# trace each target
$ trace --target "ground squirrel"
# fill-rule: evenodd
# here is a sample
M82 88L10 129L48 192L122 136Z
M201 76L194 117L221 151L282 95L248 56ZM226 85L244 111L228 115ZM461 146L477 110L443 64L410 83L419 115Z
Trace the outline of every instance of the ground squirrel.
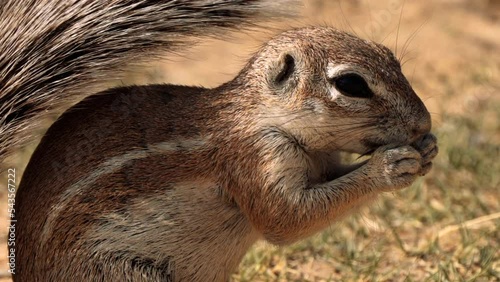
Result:
M306 27L285 32L273 38L259 50L233 80L213 89L167 85L132 86L111 89L86 98L61 116L48 131L30 160L16 198L16 281L223 281L228 279L249 247L260 238L279 245L292 243L325 228L335 220L384 191L391 191L408 186L419 176L427 173L437 152L436 138L432 135L430 115L403 75L398 61L387 47L326 27ZM18 136L27 137L24 127L32 124L41 112L59 105L75 95L86 95L96 80L119 71L128 61L167 50L186 42L183 36L213 33L245 23L269 10L272 1L90 1L30 1L7 1L0 3L0 47L1 155L5 156L17 144ZM372 156L369 160L356 164L341 164L339 152L351 152Z

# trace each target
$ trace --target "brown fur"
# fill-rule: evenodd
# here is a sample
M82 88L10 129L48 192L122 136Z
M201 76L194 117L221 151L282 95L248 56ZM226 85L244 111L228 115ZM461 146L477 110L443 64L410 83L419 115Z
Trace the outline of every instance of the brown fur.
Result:
M426 175L437 152L436 139L429 133L431 126L429 114L404 77L397 61L387 48L329 28L312 27L288 31L274 38L259 51L235 79L215 89L196 88L165 85L140 86L114 89L89 97L65 113L49 130L35 152L25 173L17 196L18 244L18 275L14 276L16 281L110 280L165 281L174 269L177 281L223 281L228 279L248 248L260 238L279 245L291 243L313 234L380 193L409 186L419 175ZM344 96L337 91L331 80L341 72L356 72L363 76L375 95L369 99ZM352 165L340 164L338 153L343 152L373 153L369 161Z
M125 65L132 63L136 64L169 51L173 51L192 43L194 37L219 35L224 31L243 26L257 26L255 19L271 19L291 14L285 7L292 7L293 0L219 0L215 1L201 0L162 1L154 0L113 0L107 1L85 0L34 0L30 1L2 0L0 4L0 105L0 163L16 148L31 138L30 134L42 115L49 109L65 107L101 89L103 82L121 78Z

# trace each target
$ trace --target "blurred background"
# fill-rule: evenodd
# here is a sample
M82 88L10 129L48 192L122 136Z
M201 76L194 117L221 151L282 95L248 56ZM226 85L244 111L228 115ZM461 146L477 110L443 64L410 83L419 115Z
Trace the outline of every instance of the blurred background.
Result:
M438 136L440 152L429 175L417 181L412 187L396 193L382 195L373 205L363 208L314 237L286 248L278 248L261 241L250 251L233 277L233 281L500 281L500 45L500 0L434 0L430 1L404 0L304 0L305 6L300 17L276 24L264 30L233 34L222 40L208 39L200 41L200 45L179 55L172 55L141 68L133 68L119 84L169 83L213 87L233 78L251 55L262 43L281 30L308 25L328 25L386 45L403 57L403 71L432 114L434 133ZM17 169L19 177L35 146L30 146L18 152L11 160L11 166ZM1 221L0 235L5 243L7 236L7 207L6 188L0 192L0 216L6 219ZM0 250L0 268L4 277L7 270L7 249L3 246Z

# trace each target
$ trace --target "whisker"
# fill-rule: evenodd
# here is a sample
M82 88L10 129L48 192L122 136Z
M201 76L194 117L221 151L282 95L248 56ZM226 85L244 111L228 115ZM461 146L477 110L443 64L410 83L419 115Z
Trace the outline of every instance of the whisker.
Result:
M361 125L347 126L340 128L336 125L324 126L314 126L300 127L290 128L293 129L297 129L301 130L306 129L326 129L331 128L333 129L327 132L328 134L333 133L344 133L349 134L354 133L358 131L365 130L368 128L372 128L374 124L359 124Z
M402 48L402 52L400 60L402 60L405 56L407 54L407 50L411 43L418 34L423 27L428 23L429 19L426 19L408 38L405 42Z
M432 99L447 96L444 94L436 94L428 96L424 99L423 100L424 102L429 101L427 100Z
M259 117L266 118L284 118L290 116L294 116L298 114L304 114L303 111L296 110L298 111L293 111L289 113L278 114L274 115L262 115Z
M346 128L355 128L359 126L362 127L372 127L376 125L376 123L374 122L369 123L365 122L360 122L354 123L350 122L352 123L338 124L339 123L333 124L319 125L302 127L299 128L310 129L321 129L333 127L334 128L338 128L343 130Z
M281 124L282 126L294 121L298 119L300 119L310 114L311 113L305 112L307 113L302 113L302 115L295 116L295 117L285 122L284 122Z
M401 63L401 67L402 67L408 62L417 58L416 54L415 56L410 57L402 62ZM407 53L410 54L410 52Z
M370 3L370 1L366 1L366 5L368 6L369 14L369 22L371 26L373 22L372 13L372 9ZM372 28L370 28L371 33L370 36L369 36L372 41L375 41L374 29Z
M412 72L410 80L410 85L414 86L413 85L414 77L416 69L418 62L419 61L417 61L414 66Z
M429 112L431 116L436 116L442 118L444 115L441 113L433 112Z
M406 1L404 0L402 5L399 17L399 20L397 28L396 38L395 49L395 55L397 58L398 45L399 33L401 24L402 16L404 9L405 3Z
M358 37L359 37L358 35L350 23L344 12L342 7L341 0L337 0L338 5L341 12L343 18L345 22L349 28L353 33L355 35Z
M383 44L386 39L389 38L390 35L398 29L395 28L393 29L384 37L380 43L381 44Z

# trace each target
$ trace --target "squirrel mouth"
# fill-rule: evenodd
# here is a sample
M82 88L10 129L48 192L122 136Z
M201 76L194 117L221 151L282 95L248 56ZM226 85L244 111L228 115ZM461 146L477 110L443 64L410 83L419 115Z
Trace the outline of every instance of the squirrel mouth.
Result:
M362 143L368 148L364 153L360 154L360 157L368 156L372 154L380 147L386 145L384 144L379 142L375 142L367 140L363 140Z
M363 153L358 157L362 158L361 157L369 156L375 152L377 148L372 148L374 149L371 149L367 151L364 153Z

